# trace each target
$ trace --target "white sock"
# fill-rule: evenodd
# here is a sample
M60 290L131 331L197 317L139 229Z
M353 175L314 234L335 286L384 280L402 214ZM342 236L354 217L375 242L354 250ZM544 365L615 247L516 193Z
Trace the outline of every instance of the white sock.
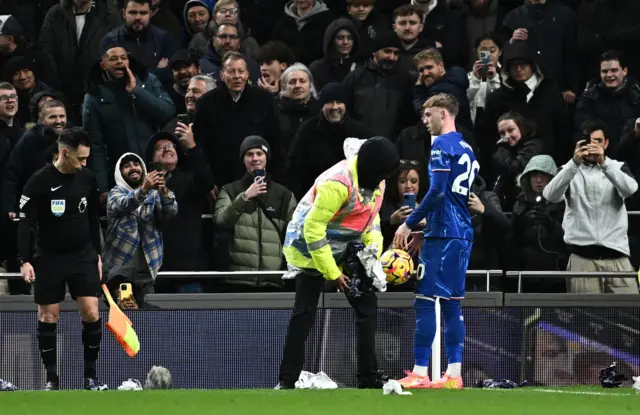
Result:
M461 363L451 363L453 364L449 364L446 371L446 375L450 377L460 377L461 375Z
M417 375L421 377L424 377L428 375L428 366L424 366L414 365L413 371L412 372Z

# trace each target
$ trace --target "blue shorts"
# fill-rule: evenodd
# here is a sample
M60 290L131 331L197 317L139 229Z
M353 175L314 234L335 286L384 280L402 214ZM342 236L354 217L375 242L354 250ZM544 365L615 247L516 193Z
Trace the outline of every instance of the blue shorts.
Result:
M415 294L427 297L438 297L448 299L464 298L465 293L466 275L473 242L468 240L444 238L425 238L420 255L420 262L424 267L424 274L422 280L418 281Z

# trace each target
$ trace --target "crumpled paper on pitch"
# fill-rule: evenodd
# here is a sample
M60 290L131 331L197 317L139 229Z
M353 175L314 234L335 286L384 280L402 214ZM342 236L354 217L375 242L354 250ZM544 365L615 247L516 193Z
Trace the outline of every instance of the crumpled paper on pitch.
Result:
M408 391L403 391L403 389L401 385L395 380L388 380L383 386L383 395L412 395L412 393Z
M357 253L357 255L365 270L367 276L373 280L373 286L380 292L385 292L387 287L386 277L381 264L377 257L378 247L377 243L373 243Z
M136 379L132 379L130 378L122 383L117 389L123 391L139 391L143 390L143 388L140 382Z
M301 371L298 381L295 382L295 389L337 389L338 385L327 375L322 371L315 374L305 371Z
M637 393L640 393L640 376L635 376L632 378L634 382L632 386L633 389L636 390Z

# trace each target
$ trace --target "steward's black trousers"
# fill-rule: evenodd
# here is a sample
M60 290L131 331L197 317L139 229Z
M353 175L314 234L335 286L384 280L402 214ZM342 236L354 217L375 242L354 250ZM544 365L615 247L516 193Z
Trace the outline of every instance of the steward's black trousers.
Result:
M295 277L296 293L293 311L288 327L283 357L280 367L279 381L286 384L293 385L298 379L303 368L305 355L305 342L314 324L318 301L326 281L322 276L303 273ZM373 292L363 292L361 296L347 298L356 315L358 368L357 366L357 380L366 380L376 377L378 368L375 344L375 339L377 323L377 295Z

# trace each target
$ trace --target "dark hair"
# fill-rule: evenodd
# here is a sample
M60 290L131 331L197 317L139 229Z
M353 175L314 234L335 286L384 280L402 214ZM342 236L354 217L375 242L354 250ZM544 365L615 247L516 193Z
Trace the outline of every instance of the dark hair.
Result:
M620 65L622 68L626 68L627 64L622 52L615 50L609 50L605 52L600 56L600 63L607 61L618 61Z
M350 6L364 5L366 6L370 5L374 6L375 4L375 0L346 0L346 3L347 7Z
M82 145L83 146L90 147L89 136L87 132L80 127L74 127L70 128L64 129L58 138L58 144L59 144L75 149Z
M216 36L218 32L221 27L225 26L236 27L238 35L240 39L244 38L244 31L243 26L238 24L224 23L218 24L213 18L208 24L205 29L204 34L207 40L212 40Z
M599 119L591 119L584 122L581 127L581 136L584 137L590 136L593 132L601 130L607 140L609 136L609 129L606 123Z
M400 176L412 170L417 172L419 179L419 185L417 197L418 201L422 199L424 192L423 186L425 185L422 175L419 161L402 159L399 166L386 181L386 188L384 198L385 202L388 200L391 204L395 205L401 202L398 192L397 182Z
M503 49L503 44L499 34L495 32L490 32L485 34L478 37L475 42L474 48L476 51L479 47L482 41L486 40L490 40L494 42L499 49Z
M513 111L509 111L500 116L496 124L496 125L503 121L508 120L512 120L518 127L520 131L521 136L521 140L531 139L536 133L536 127L535 122L531 120L526 118L518 112Z
M242 53L234 51L229 51L224 54L221 61L221 69L224 68L227 62L228 61L243 60L247 65L247 60L245 56Z
M125 10L129 3L133 2L141 5L148 4L151 9L152 7L152 1L150 0L121 0L122 2L122 8Z
M40 107L39 112L40 113L47 109L54 108L58 108L60 107L64 109L66 113L66 108L63 102L59 100L55 99L54 99L47 101Z
M412 16L410 15L416 14L419 18L421 23L423 22L424 14L423 10L416 6L409 4L405 4L396 8L393 13L393 19L394 23L398 16L399 17Z
M287 45L280 41L268 41L259 48L254 56L259 65L266 62L276 61L287 64L289 66L296 62L293 53Z

